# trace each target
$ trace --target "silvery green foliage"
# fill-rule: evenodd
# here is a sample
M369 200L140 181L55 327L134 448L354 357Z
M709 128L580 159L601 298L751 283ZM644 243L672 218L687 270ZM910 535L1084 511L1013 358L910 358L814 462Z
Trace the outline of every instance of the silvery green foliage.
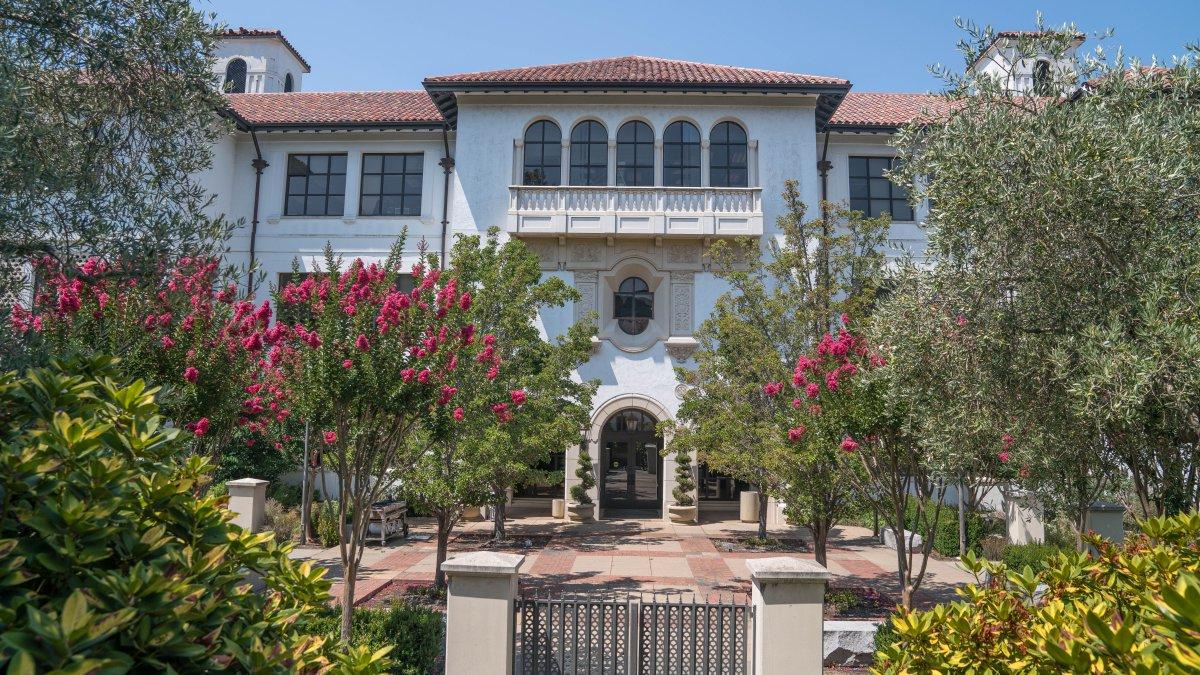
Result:
M934 269L922 283L947 311L964 317L974 395L942 398L944 407L977 405L998 431L1010 425L1026 474L1019 479L1077 515L1087 500L1109 488L1120 474L1128 474L1144 511L1161 514L1196 507L1200 494L1196 448L1200 427L1200 370L1196 286L1200 273L1200 78L1193 50L1169 63L1146 65L1100 49L1078 58L1069 49L1078 32L1072 24L1051 30L1039 23L1038 30L1017 40L1016 50L1025 57L1044 56L1069 64L1046 89L1033 96L1008 92L998 80L941 70L947 85L945 115L903 130L895 140L903 159L893 177L931 201L929 257ZM995 34L966 23L967 39L961 44L967 64L978 58ZM945 414L971 417L962 406Z

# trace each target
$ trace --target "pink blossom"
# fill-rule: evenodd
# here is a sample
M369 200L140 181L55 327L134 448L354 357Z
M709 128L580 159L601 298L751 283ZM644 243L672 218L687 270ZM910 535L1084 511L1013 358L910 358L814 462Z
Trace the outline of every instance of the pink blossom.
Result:
M840 446L843 451L848 452L855 452L859 447L859 445L851 436L847 435L842 439Z
M447 405L457 392L457 388L447 385L442 385L441 392L436 405L442 406Z
M400 373L401 377L404 382L410 382L413 378L417 372L412 368L405 368Z
M1009 461L1010 457L1010 453L1006 451L1001 451L997 456L1000 462L1005 463Z
M355 347L362 351L366 351L370 349L370 344L368 340L365 335L359 334L355 342Z
M794 398L791 403L792 407L797 409L801 407L802 405L802 400L799 398Z
M499 371L497 366L493 366L486 372L485 376L489 381L494 380L498 377Z
M850 316L846 313L842 313L839 318L842 325L844 326L848 326L850 322Z
M791 442L798 442L806 432L805 426L801 425L800 426L792 428L788 430L788 440Z
M210 423L208 417L202 417L196 422L194 424L192 431L196 436L204 436L209 429Z
M169 335L164 335L161 339L161 343L164 349L169 349L175 346L175 342Z
M1009 433L1005 433L1002 438L1003 449L1008 450L1014 444L1015 440L1014 436Z
M262 337L260 333L256 332L242 340L241 344L244 349L251 352L256 352L261 350L263 345L262 341Z
M469 292L464 292L459 299L459 306L461 310L466 310L470 308L471 304L471 296Z
M188 383L194 383L198 380L199 372L195 367L189 366L184 370L183 377Z
M426 383L430 380L431 373L429 369L423 369L417 376L417 381L420 383Z
M497 403L492 406L492 411L498 415L503 413L508 409L508 404L501 402L502 403Z
M345 359L342 363L343 368L348 369L352 367L353 365L353 361L349 359Z
M323 439L326 445L333 445L337 440L337 434L333 431L323 431Z
M453 412L453 418L457 421L461 421L464 419L465 415L464 409L461 407L456 407Z
M961 314L959 314L956 319L956 324L960 327L965 326L969 321Z
M806 388L806 394L808 398L812 399L816 398L819 394L820 390L819 386L815 383L809 383Z
M512 390L510 394L512 402L517 405L522 405L526 402L527 396L525 390Z
M765 395L769 397L775 397L783 390L783 384L778 382L769 382L764 384L762 388Z
M483 338L483 342L485 346L490 347L494 346L496 340L495 335L491 334L485 334Z
M836 391L839 384L836 371L827 374L825 380L826 388L830 391Z

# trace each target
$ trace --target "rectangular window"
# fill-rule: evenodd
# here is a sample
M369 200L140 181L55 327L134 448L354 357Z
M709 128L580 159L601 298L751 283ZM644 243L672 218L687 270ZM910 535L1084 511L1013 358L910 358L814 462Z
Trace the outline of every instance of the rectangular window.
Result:
M294 154L288 156L285 216L341 216L344 212L344 202L346 163L346 154Z
M363 216L419 216L421 212L421 202L423 179L423 153L406 154L363 154L362 183L359 214Z
M850 208L864 213L869 217L876 217L884 213L890 213L894 221L913 221L914 217L912 209L908 202L908 195L903 187L896 185L886 178L885 173L893 167L893 157L849 157L849 184Z

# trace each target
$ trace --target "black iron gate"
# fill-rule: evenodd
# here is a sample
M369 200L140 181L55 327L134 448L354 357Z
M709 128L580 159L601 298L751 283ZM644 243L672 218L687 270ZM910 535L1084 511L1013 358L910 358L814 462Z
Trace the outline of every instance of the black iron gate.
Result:
M514 655L516 671L532 675L614 674L619 675L748 674L751 670L754 611L749 602L726 598L712 600L632 594L628 596L527 596L517 599Z

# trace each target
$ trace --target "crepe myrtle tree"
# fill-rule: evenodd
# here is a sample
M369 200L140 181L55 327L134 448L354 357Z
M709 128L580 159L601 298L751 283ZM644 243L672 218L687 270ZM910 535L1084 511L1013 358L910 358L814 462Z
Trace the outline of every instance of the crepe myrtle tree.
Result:
M853 486L858 498L867 501L882 518L895 537L898 573L902 605L909 607L922 582L933 543L933 534L943 510L944 480L935 474L924 450L909 431L914 410L903 393L889 350L872 345L864 335L850 331L848 316L842 316L839 330L825 334L812 352L797 359L788 385L779 381L763 384L764 394L774 403L778 421L774 432L778 442L809 449L823 466L844 466L838 476ZM911 528L923 538L920 547L912 547L905 529ZM916 519L908 518L910 503Z
M844 516L850 504L848 482L814 469L814 458L779 436L775 400L763 389L763 383L786 381L792 363L816 345L841 313L862 314L872 305L883 277L888 218L869 218L829 203L823 205L821 218L808 219L795 181L787 181L782 196L788 211L778 219L783 241L770 240L765 254L756 239L717 243L711 251L717 273L731 288L717 300L711 313L698 329L694 368L677 368L677 376L687 387L676 421L673 445L696 452L709 468L755 485L759 492L759 538L766 538L767 498L788 496L795 516L814 526L814 535L825 536L831 523Z
M290 387L296 411L319 427L324 465L337 475L338 493L339 552L346 577L342 592L342 637L349 640L356 578L365 543L369 507L410 476L414 466L429 452L435 439L420 426L431 417L453 415L458 389L469 383L456 378L458 369L483 357L499 367L494 357L495 345L478 338L469 314L470 297L459 290L457 281L424 256L410 268L414 287L407 293L398 289L403 236L382 265L355 260L345 265L327 245L323 270L301 282L287 284L278 294L296 323L285 327L287 339L280 366Z
M595 318L590 316L570 326L560 337L548 339L538 326L541 313L579 300L579 292L554 275L543 278L537 254L516 238L499 243L499 228L490 228L485 237L461 235L450 254L453 273L472 293L470 314L479 331L496 337L496 353L505 363L494 380L502 393L523 391L519 414L511 423L491 427L492 434L474 434L459 426L457 445L472 456L478 478L491 492L483 502L493 506L493 538L498 541L505 537L505 516L509 490L523 483L538 481L543 477L536 465L578 439L578 430L588 423L595 382L577 382L572 373L589 358ZM495 398L484 401L491 406Z
M109 355L119 357L119 368L126 376L162 386L161 408L166 419L192 433L179 445L219 463L236 430L245 429L252 444L266 432L275 432L290 415L277 367L282 348L273 345L283 334L270 326L271 310L266 301L257 307L240 296L229 269L221 267L218 259L186 256L145 274L139 269L121 269L122 262L89 258L73 271L47 256L38 261L34 268L43 281L29 308L17 302L9 312L7 329L25 344L26 352L39 362L54 357Z
M198 177L211 166L212 146L226 128L215 112L226 104L213 85L209 56L216 43L216 29L207 16L186 0L133 0L101 4L87 0L5 0L0 7L0 135L5 139L0 164L0 314L8 311L12 298L26 295L37 277L28 273L27 261L50 255L68 276L81 273L84 261L93 256L113 263L104 274L144 276L185 255L220 255L229 225L204 213L211 200ZM0 353L12 360L22 357L22 341L0 344Z
M900 159L892 178L932 201L928 254L937 288L968 299L962 312L982 337L973 349L982 360L1000 343L1021 366L1019 417L1037 418L1035 407L1064 411L1083 435L1059 446L1041 445L1051 469L1087 466L1088 481L1098 481L1109 456L1118 458L1131 480L1140 511L1163 515L1200 506L1200 359L1200 330L1195 283L1200 264L1200 197L1193 185L1200 170L1200 80L1195 47L1168 63L1147 65L1097 50L1085 57L1075 56L1076 26L1049 28L1038 22L1037 29L1012 42L1016 62L1045 58L1056 64L1044 89L1032 96L1007 90L1002 78L945 70L945 111L901 130L894 140ZM962 43L966 63L977 59L995 34L966 23L967 37ZM1085 484L1069 490L1080 497L1096 490Z

